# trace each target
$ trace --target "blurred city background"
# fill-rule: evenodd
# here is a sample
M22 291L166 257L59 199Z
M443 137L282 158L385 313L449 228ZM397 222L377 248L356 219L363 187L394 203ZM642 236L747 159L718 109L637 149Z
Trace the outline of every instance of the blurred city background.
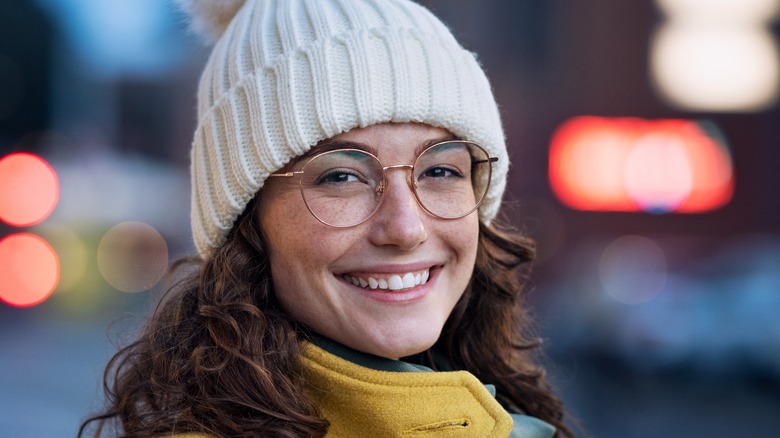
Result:
M779 0L430 0L422 2L440 16L468 49L477 52L492 82L505 124L512 163L505 219L538 240L538 257L530 281L532 308L551 378L579 427L578 437L695 437L777 436L780 425L780 115ZM158 0L0 0L0 437L73 437L82 419L100 406L102 368L118 346L128 341L157 301L167 263L194 251L189 232L189 147L195 124L195 89L209 49L186 30L185 20L169 2Z

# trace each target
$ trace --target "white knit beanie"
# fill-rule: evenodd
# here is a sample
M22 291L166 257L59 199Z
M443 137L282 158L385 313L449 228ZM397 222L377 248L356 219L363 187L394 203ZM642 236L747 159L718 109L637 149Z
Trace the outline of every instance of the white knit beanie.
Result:
M478 143L499 160L494 165L491 187L479 210L480 221L488 224L496 215L506 183L508 160L498 109L487 79L473 54L463 49L445 26L425 8L408 0L180 0L192 17L194 26L218 38L201 78L198 93L198 124L192 148L192 227L196 247L204 258L223 243L235 221L271 174L319 142L358 127L389 122L418 122L446 129L459 138Z

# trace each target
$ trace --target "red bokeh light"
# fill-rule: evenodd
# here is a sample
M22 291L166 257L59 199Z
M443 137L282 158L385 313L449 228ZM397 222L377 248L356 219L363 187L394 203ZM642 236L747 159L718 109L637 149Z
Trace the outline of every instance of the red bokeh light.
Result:
M25 227L39 223L46 219L56 206L59 196L59 185L57 175L53 168L43 159L30 153L19 152L7 155L0 160L0 220L17 227Z
M730 155L723 145L706 133L698 123L686 120L646 120L634 118L611 118L583 116L570 119L558 128L551 141L549 161L549 179L553 191L560 201L573 209L600 211L635 211L692 213L713 210L725 205L733 195L733 173Z
M59 261L56 253L46 241L37 235L26 233L17 233L5 237L0 242L0 300L17 307L27 307L36 305L46 300L56 288L59 278Z

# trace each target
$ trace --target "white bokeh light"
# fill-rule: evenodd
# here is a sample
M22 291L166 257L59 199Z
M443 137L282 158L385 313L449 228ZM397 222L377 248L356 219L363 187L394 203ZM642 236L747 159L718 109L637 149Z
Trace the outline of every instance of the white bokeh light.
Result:
M762 110L776 103L780 89L780 60L777 43L769 29L770 20L776 15L780 0L658 0L659 5L667 13L667 20L652 37L650 52L651 77L659 93L673 106L688 110L749 112Z
M677 20L704 22L724 22L731 23L752 22L752 23L771 20L777 14L780 7L780 1L776 0L656 0L659 7L669 16Z

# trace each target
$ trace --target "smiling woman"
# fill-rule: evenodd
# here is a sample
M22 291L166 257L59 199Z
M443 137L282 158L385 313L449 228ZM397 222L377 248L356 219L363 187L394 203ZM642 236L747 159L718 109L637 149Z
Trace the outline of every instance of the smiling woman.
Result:
M457 220L443 220L427 213L415 199L411 187L424 187L423 178L414 177L410 183L405 172L388 172L379 207L370 219L350 228L329 228L308 214L297 187L280 180L271 180L259 195L260 224L267 241L274 288L283 309L301 323L320 334L357 350L383 357L396 358L413 355L430 348L439 337L447 318L467 287L472 273L478 245L478 217L473 214ZM415 161L415 149L427 141L448 134L442 129L420 124L381 124L352 130L335 138L368 145L378 150L381 158L392 163L407 164ZM341 208L345 211L358 208L364 195L345 187L351 202ZM326 184L371 185L357 181ZM463 202L475 202L473 195ZM373 203L377 195L371 195L368 201ZM416 286L415 277L420 277L420 284ZM359 286L362 278L366 287Z
M523 309L519 267L533 258L533 242L493 224L506 182L508 159L498 112L488 81L476 60L428 10L408 0L198 0L186 4L199 28L211 30L218 39L199 86L199 123L192 149L192 220L194 240L199 253L194 270L168 292L137 341L121 350L110 362L106 374L108 407L81 427L82 436L95 423L97 436L109 426L116 435L132 437L189 436L392 437L405 435L515 437L571 436L563 421L563 409L531 357L538 342L527 337L528 319Z

